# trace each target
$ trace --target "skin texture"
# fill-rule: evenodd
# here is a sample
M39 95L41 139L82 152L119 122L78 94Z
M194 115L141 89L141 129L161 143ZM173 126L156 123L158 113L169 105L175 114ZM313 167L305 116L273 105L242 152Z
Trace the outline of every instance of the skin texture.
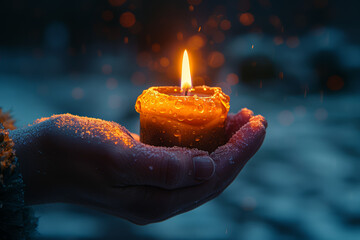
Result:
M247 109L243 109L236 114L229 114L226 123L227 144L218 147L214 152L210 153L194 149L175 147L170 148L149 146L138 141L138 136L130 133L123 127L115 123L101 120L76 116L68 114L58 115L36 121L33 125L20 129L11 131L10 135L15 143L16 154L20 162L20 166L25 185L25 200L28 205L56 202L62 202L86 205L126 219L137 224L146 224L161 221L181 213L191 210L216 197L231 183L247 162L256 152L260 147L265 137L267 122L261 115L253 116L253 112Z

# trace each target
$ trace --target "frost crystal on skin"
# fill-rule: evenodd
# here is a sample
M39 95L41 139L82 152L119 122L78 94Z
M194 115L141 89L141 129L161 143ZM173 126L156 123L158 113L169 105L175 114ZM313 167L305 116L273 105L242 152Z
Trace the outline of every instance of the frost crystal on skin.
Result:
M61 115L54 115L48 118L42 118L35 121L34 124L42 123L46 124L52 121L54 122L56 127L61 131L67 130L75 136L79 136L84 139L88 139L97 138L102 142L107 141L112 142L117 145L117 144L121 144L130 148L134 147L135 141L127 130L122 126L114 122L111 122L95 118L83 117L78 116L69 114L63 114Z

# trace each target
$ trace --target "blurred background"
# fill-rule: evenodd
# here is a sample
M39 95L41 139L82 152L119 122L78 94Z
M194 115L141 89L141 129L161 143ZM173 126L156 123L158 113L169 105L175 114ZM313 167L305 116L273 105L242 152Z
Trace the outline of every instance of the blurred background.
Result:
M75 1L14 0L2 2L0 10L0 106L10 111L17 121L17 127L26 126L38 118L63 113L90 116L118 122L134 132L139 132L139 119L134 107L137 96L146 88L156 85L180 85L181 56L184 49L188 49L194 85L220 86L231 98L231 111L236 112L245 106L265 116L270 124L263 146L224 193L214 200L192 211L160 223L138 226L121 219L78 206L59 204L35 206L35 212L39 216L38 239L235 239L258 240L307 239L345 240L360 239L360 147L359 143L360 123L360 62L359 1L311 0L227 0L219 1L201 0L153 1L137 0L81 0Z

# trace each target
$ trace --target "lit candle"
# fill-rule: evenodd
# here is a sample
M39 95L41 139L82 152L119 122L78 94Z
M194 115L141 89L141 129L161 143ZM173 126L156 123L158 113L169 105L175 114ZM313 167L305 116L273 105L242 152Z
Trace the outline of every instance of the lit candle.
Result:
M138 98L136 102L135 109L140 115L140 141L149 145L170 147L177 146L195 148L211 152L221 145L225 144L225 120L230 107L229 102L230 98L218 87L198 86L192 87L189 60L185 49L182 65L181 87L172 86L162 87L151 87L143 92Z

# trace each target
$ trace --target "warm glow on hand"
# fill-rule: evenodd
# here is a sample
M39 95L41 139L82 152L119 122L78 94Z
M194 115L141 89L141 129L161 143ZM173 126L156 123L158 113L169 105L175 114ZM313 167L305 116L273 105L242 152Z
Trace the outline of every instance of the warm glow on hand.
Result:
M185 49L183 56L182 67L181 84L181 89L187 91L187 90L192 88L192 84L190 71L189 58L186 50Z

